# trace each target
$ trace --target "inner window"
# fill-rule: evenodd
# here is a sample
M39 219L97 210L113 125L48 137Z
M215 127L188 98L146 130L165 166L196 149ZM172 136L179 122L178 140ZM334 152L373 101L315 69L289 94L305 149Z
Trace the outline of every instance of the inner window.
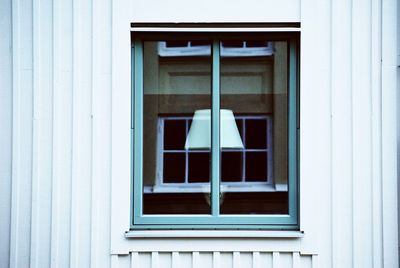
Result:
M159 117L158 146L159 157L157 164L157 179L156 184L145 189L146 192L156 192L169 187L170 191L182 192L202 192L201 186L210 183L209 168L210 150L205 148L195 149L185 148L184 143L188 134L192 121L192 117L188 116L182 116L172 115ZM221 185L225 191L233 191L242 187L247 186L249 191L253 191L257 188L252 187L257 184L262 187L272 184L273 165L272 136L272 117L269 115L235 115L235 122L244 145L243 148L221 148Z

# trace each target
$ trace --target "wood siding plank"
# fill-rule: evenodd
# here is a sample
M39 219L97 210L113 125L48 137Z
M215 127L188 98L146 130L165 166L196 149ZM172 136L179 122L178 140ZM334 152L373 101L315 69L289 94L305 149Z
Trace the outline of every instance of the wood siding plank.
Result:
M280 253L278 252L273 252L272 257L272 268L278 268L282 267L279 265L281 265L280 258Z
M31 204L25 200L31 200L32 186L31 178L32 174L32 108L33 97L32 78L33 74L32 27L32 1L16 1L12 3L12 23L13 53L13 124L12 128L13 132L12 165L12 181L10 247L10 267L28 267L30 260L31 228Z
M240 252L233 252L233 268L241 268L241 261Z
M31 219L32 217L31 230L30 267L50 267L50 259L51 225L51 215L52 159L53 135L52 131L53 127L52 116L53 112L52 108L53 94L53 67L52 50L53 46L52 39L52 2L47 0L34 1L33 6L33 123L32 184Z
M331 102L332 92L332 64L331 51L333 47L331 34L332 20L332 1L305 0L301 2L301 13L302 21L301 44L300 113L300 227L306 234L301 242L301 251L306 253L312 252L317 248L328 254L320 254L328 268L331 264L332 242L331 238L332 230L332 190L332 108Z
M111 183L110 179L111 171L111 2L108 0L101 0L92 2L92 32L93 32L91 44L92 50L91 62L92 66L92 86L91 90L92 104L91 110L92 122L92 134L91 139L93 144L92 149L92 168L91 172L92 176L91 189L92 193L91 200L91 219L93 223L91 230L91 263L92 267L99 267L108 266L110 261L108 257L110 246L111 198Z
M353 267L372 267L372 177L372 168L371 113L371 73L370 58L371 44L370 40L371 30L371 1L353 0L352 5L352 74L352 114L353 166L352 171L353 183L352 187L353 221Z
M382 213L382 134L381 130L382 124L382 110L381 71L381 58L382 54L381 37L381 0L372 0L371 27L371 90L372 122L372 195L372 205L373 249L373 267L383 267L383 254Z
M332 111L332 218L332 234L331 238L332 244L332 265L335 267L351 267L353 264L353 205L352 201L353 185L353 138L352 127L353 123L352 116L352 79L351 74L352 66L351 47L352 49L351 12L352 4L350 0L332 1L332 44L331 48L332 58L332 95L331 99Z
M71 227L70 223L71 217L71 197L72 155L71 151L72 145L72 60L72 2L55 0L53 3L53 99L53 121L52 176L52 203L51 244L51 266L56 267L63 265L70 266L70 239Z
M78 267L90 267L91 229L91 188L92 178L91 169L92 161L91 157L92 147L92 127L91 110L92 100L91 96L92 78L91 40L92 32L92 2L88 0L73 2L73 107L72 114L73 118L72 133L72 170L71 235L71 266Z
M217 268L220 267L221 263L220 262L220 252L213 252L213 268Z
M394 0L382 1L382 82L381 86L382 90L382 194L382 200L383 220L382 224L383 234L383 261L384 267L399 267L398 248L398 235L397 200L397 167L397 160L396 156L397 152L396 119L397 96L396 94L397 76L397 38L396 34L397 12L398 1Z
M10 267L10 246L11 214L12 159L12 110L13 98L12 69L13 71L12 58L12 5L11 1L0 1L0 41L0 59L1 57L0 66L0 139L0 213L0 240L0 267Z

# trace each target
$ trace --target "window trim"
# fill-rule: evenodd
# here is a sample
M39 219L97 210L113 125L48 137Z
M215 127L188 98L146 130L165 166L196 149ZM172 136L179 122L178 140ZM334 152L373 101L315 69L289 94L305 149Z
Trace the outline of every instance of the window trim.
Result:
M288 186L289 190L288 197L288 214L252 215L219 215L219 199L220 185L219 181L220 173L219 164L220 160L219 151L219 121L220 99L220 51L219 40L213 39L212 51L212 126L214 130L212 136L212 169L211 198L212 202L211 215L142 215L143 200L142 195L143 182L142 178L143 150L143 135L142 131L143 121L143 50L142 43L145 37L134 37L132 49L133 66L132 71L132 137L132 162L131 220L130 229L137 229L238 229L282 229L299 230L299 201L298 156L299 150L298 145L299 119L298 91L299 81L299 37L298 33L277 33L281 40L288 41L288 48L289 52L288 59L289 63L288 90ZM235 37L242 35L259 37L264 34L235 33ZM218 39L224 38L224 33L218 33ZM265 32L266 38L270 39L269 34ZM179 35L177 32L168 36Z

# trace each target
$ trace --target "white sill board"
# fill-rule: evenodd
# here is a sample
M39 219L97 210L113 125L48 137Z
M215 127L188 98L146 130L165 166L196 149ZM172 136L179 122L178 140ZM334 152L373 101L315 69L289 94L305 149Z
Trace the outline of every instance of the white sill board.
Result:
M132 230L126 232L125 235L126 238L300 238L304 236L304 231L275 231L265 230L267 231L259 230Z

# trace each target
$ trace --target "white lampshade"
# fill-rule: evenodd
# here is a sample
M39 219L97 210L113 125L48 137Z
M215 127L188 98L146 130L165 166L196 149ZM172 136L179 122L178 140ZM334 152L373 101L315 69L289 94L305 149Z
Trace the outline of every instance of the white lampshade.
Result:
M185 149L200 149L211 148L211 109L196 110L191 125L185 144ZM244 148L236 123L232 110L222 109L220 111L220 132L221 136L220 141L220 148Z

